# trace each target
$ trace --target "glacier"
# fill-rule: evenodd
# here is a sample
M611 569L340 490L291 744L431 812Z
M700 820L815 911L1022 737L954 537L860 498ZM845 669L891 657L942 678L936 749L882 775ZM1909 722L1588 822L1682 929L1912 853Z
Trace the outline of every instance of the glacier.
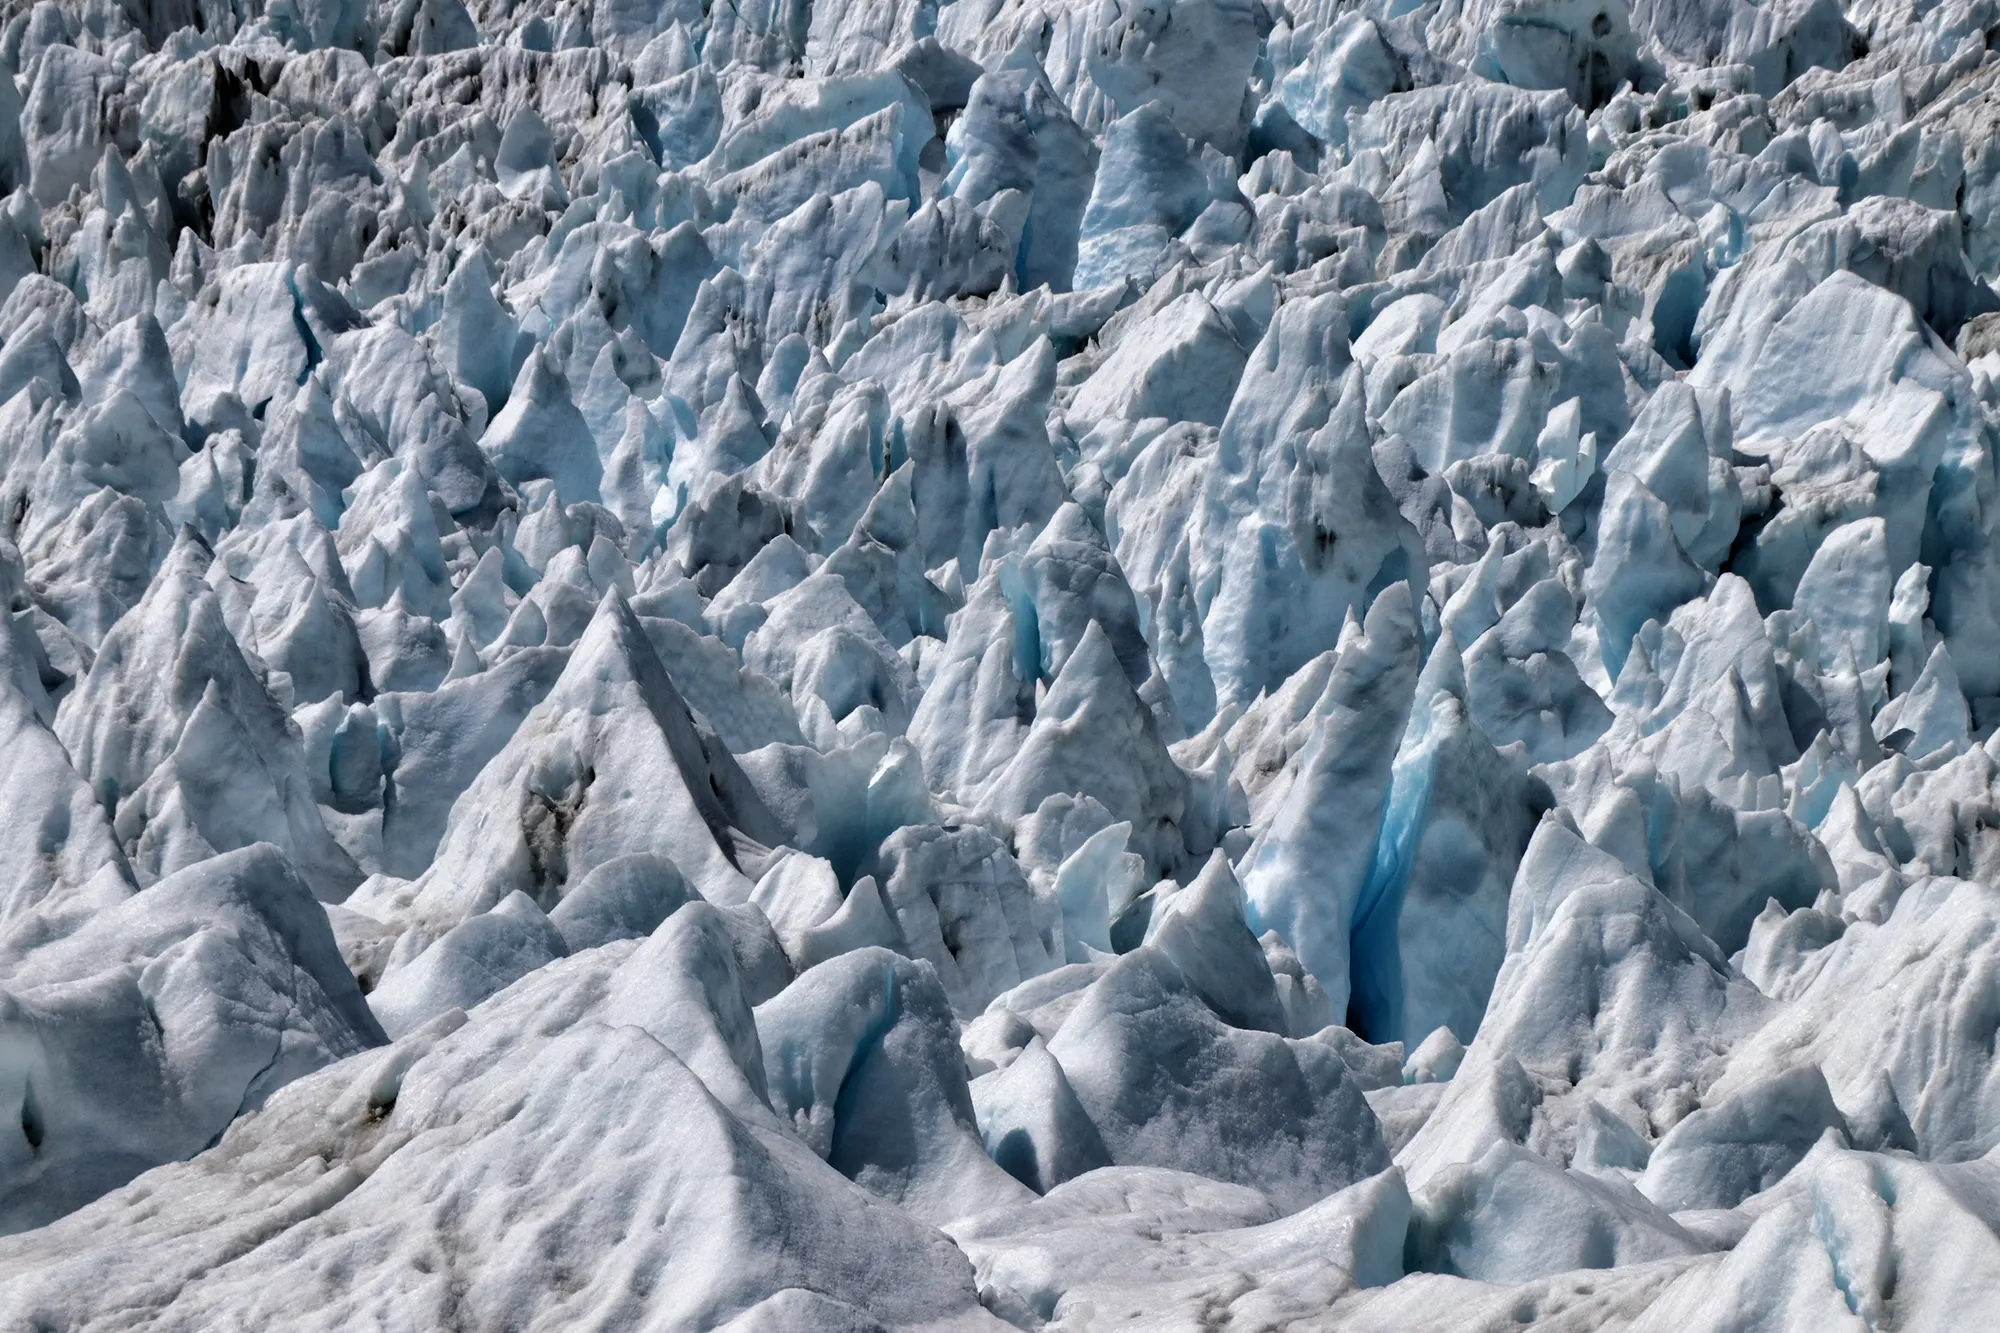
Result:
M238 1329L811 1331L1958 1332L2000 1323L2000 2L1973 0L21 0L0 15L0 1333Z

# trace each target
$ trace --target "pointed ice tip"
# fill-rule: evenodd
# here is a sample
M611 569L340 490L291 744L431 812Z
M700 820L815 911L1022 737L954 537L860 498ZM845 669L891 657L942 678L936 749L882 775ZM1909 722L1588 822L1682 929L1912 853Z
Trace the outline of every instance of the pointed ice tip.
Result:
M1237 883L1237 877L1227 854L1222 848L1218 847L1211 852L1202 869L1190 884L1191 889L1207 884L1221 882L1232 884Z
M1039 77L1045 77L1041 59L1040 41L1041 25L1024 25L1020 37L1004 56L1001 66L1001 70L1018 70L1030 72Z
M1440 695L1450 695L1463 702L1467 698L1468 688L1462 652L1450 626L1446 625L1441 631L1438 641L1432 646L1419 675L1417 690L1419 704L1423 706Z
M1124 674L1109 636L1097 620L1093 619L1087 623L1082 636L1058 675L1052 693L1074 675L1078 682L1090 681L1105 675L1116 675L1122 678Z
M155 581L154 586L175 575L186 574L198 579L205 577L214 559L214 550L207 540L192 523L183 522L176 531L173 544Z
M1208 901L1219 895L1237 919L1244 921L1247 929L1247 898L1226 853L1219 847L1212 851L1202 869L1190 883L1184 893L1191 903Z
M1544 813L1517 868L1508 910L1507 945L1509 953L1523 949L1552 918L1561 902L1580 887L1635 878L1621 861L1585 840L1571 811L1559 806Z
M553 366L544 346L536 346L523 360L516 374L510 401L516 398L539 404L553 401L558 396L568 399L568 386L559 369Z
M1060 543L1071 543L1109 549L1105 539L1084 509L1073 500L1065 500L1055 511L1031 545L1031 552L1045 551Z
M614 584L604 592L576 650L578 658L601 652L610 643L621 643L625 652L629 653L633 642L646 642L650 652L650 643L619 587Z
M655 647L619 588L615 585L605 592L551 695L572 695L577 687L593 693L602 683L629 682L637 686L663 727L676 730L692 725L685 702Z
M1365 634L1372 642L1387 638L1412 639L1420 635L1421 631L1411 590L1406 581L1398 580L1382 590L1368 608L1363 624Z

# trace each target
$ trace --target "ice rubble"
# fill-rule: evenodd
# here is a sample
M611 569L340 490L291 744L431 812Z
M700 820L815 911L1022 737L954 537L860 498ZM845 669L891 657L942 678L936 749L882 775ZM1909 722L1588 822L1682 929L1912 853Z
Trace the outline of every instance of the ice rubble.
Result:
M529 0L40 0L0 25L0 1327L722 1328L1958 1329L2000 1302L2000 294L2000 11L1992 3L1253 0Z

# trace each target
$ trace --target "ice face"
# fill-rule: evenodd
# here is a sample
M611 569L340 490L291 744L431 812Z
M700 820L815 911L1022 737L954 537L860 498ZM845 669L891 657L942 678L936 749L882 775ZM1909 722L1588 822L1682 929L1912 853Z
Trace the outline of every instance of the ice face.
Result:
M1988 7L1679 0L735 0L44 1L0 23L0 1330L253 1325L846 1329L1181 1327L1977 1328L1995 1306L2000 809L2000 124Z

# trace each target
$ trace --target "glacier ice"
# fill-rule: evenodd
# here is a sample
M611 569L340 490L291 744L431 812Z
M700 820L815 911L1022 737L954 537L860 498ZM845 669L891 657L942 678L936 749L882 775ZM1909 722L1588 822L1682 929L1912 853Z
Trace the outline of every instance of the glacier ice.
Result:
M878 0L37 0L0 20L0 1333L103 1328L1280 1329L1956 1330L1990 1326L2000 1292L2000 17L1990 0Z

